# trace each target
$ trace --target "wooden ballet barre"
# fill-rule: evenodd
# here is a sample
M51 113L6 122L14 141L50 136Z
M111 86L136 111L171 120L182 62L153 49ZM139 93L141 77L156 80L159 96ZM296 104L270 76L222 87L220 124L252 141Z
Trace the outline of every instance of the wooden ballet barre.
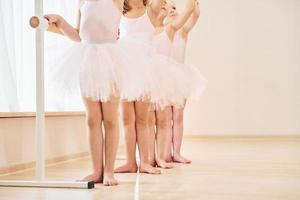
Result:
M48 20L45 18L36 16L32 16L29 21L29 23L32 28L39 29L50 32L62 35L64 35L58 27L53 23L49 24Z

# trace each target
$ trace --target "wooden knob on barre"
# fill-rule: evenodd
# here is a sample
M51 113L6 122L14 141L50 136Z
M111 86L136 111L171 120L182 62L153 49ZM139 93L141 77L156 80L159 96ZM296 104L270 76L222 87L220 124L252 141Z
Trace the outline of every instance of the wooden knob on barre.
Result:
M45 18L36 16L32 16L29 21L29 23L32 28L39 29L41 30L50 32L58 34L63 35L63 34L60 30L56 25L57 24L49 24L48 20Z

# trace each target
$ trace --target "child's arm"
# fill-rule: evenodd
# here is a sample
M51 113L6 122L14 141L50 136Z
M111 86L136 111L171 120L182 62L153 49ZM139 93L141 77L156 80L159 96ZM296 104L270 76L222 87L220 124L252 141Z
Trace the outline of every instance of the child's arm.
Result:
M79 3L77 17L77 23L76 28L75 28L68 23L64 18L58 15L51 14L43 16L49 21L49 25L50 27L54 25L66 36L72 40L80 43L81 39L79 35L80 25L80 16L81 18L80 8L84 1L82 0L80 0Z
M182 34L185 36L189 35L188 34L193 28L197 22L199 18L200 14L200 10L198 1L195 2L195 7L193 12L189 19L188 20L185 24L182 29Z
M185 9L174 21L170 23L169 27L175 31L175 32L184 26L184 25L188 20L193 12L193 11L195 7L195 0L187 0L186 8Z
M43 16L49 21L50 27L54 25L56 27L66 36L72 40L80 43L81 39L79 35L79 23L78 23L76 28L72 27L64 18L58 15L52 14L47 15Z

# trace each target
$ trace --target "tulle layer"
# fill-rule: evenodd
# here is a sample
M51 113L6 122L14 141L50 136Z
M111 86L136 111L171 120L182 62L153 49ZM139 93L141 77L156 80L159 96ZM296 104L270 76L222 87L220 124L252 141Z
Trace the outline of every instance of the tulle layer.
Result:
M192 65L189 65L177 62L177 61L169 57L159 54L152 54L150 61L152 78L151 91L151 98L152 106L151 110L155 109L156 110L165 108L167 106L173 106L177 108L184 107L187 100L189 99L198 100L205 89L207 81L201 74L199 69Z
M130 101L150 98L150 84L151 84L149 68L145 67L146 60L134 52L130 52L124 48L126 46L115 43L106 43L102 44L77 44L67 49L53 60L47 64L46 72L48 76L47 81L48 86L59 95L68 96L81 92L82 97L88 98L95 101L100 101L104 102L109 100L113 97L119 97Z
M122 100L130 101L143 100L147 100L156 105L157 109L162 109L167 106L183 107L188 98L198 99L205 87L206 81L196 67L187 65L181 64L170 58L159 54L151 54L151 44L133 38L119 41L115 43L91 44L78 44L70 47L57 56L51 62L47 63L46 71L47 75L46 83L52 91L52 93L59 97L68 97L81 95L82 97L91 99L91 100L104 102L109 100L113 97L118 97Z

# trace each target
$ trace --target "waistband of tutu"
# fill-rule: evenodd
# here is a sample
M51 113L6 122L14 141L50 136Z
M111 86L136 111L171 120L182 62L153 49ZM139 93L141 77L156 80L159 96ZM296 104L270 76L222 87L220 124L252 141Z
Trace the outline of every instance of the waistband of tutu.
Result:
M104 44L111 43L115 43L118 41L116 39L106 40L97 41L87 40L82 39L81 42L83 44Z

